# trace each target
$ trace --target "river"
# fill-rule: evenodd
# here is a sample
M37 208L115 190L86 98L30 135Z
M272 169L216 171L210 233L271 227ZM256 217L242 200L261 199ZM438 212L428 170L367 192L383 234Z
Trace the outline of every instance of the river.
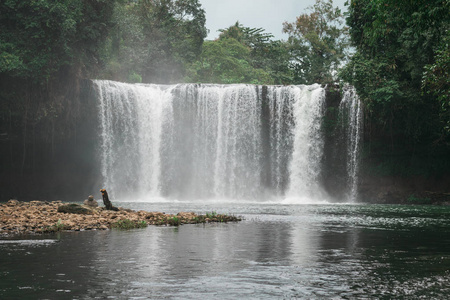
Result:
M0 299L303 299L446 299L450 293L450 207L349 204L316 204L294 205L275 203L256 203L242 202L226 203L166 202L152 203L126 202L117 204L125 207L170 213L182 211L229 213L244 216L243 222L224 224L185 225L178 227L151 227L126 231L117 230L74 232L63 232L51 235L0 239Z

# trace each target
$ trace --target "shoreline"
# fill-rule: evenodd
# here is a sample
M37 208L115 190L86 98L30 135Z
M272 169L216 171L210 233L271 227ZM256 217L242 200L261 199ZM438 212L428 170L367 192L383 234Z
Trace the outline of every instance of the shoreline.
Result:
M8 202L0 204L0 237L5 236L31 234L39 234L63 231L105 230L113 228L126 229L145 227L149 225L165 226L177 226L185 224L218 223L236 222L241 221L240 217L214 213L203 215L199 215L193 212L180 212L176 215L159 212L136 211L119 207L117 211L107 210L103 207L92 207L85 205L76 204L59 201L40 201L36 200L28 202L24 202L16 200L9 200ZM67 212L72 208L74 212Z

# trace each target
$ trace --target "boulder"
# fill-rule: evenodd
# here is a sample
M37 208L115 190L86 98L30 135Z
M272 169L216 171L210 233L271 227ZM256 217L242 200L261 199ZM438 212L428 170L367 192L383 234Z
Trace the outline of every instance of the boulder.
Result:
M15 199L11 199L7 202L7 206L15 206L19 204L19 201Z
M90 215L94 214L94 210L91 209L85 206L84 206L77 204L65 204L59 206L57 211L63 213L79 214L86 215Z
M98 207L98 204L96 200L94 200L94 196L91 195L87 198L89 199L84 200L84 205L91 207Z

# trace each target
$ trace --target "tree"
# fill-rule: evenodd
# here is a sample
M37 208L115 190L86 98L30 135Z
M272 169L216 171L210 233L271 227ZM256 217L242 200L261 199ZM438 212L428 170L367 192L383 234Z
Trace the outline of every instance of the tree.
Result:
M78 93L78 81L80 77L95 73L99 65L100 53L110 25L114 1L100 0L83 0L29 1L10 0L0 1L0 130L7 131L3 128L12 123L22 130L24 146L27 142L27 133L30 126L33 131L38 125L45 124L53 134L48 134L52 140L55 134L55 123L58 118L72 117L77 113L75 101L68 101L66 95L71 97ZM64 121L60 128L60 134L73 123Z
M347 28L343 26L344 18L339 8L334 8L332 0L317 0L313 6L308 8L310 14L303 14L297 17L296 21L291 23L287 22L283 23L283 32L289 34L288 42L290 46L291 58L291 67L294 71L294 82L302 84L323 83L328 83L335 80L337 71L345 61L349 45L347 33Z
M143 27L146 46L146 50L145 65L142 72L144 82L160 82L164 83L180 81L183 77L184 70L184 66L193 60L195 60L201 52L203 41L207 34L205 12L202 8L198 0L140 0L135 8L141 20Z
M292 84L292 73L289 67L290 55L288 45L281 41L272 39L274 35L264 32L264 28L252 28L244 26L237 21L234 25L224 30L220 30L221 32L219 39L230 37L234 38L250 49L250 59L249 63L256 69L261 69L268 73L273 80L273 84Z
M55 138L70 133L78 113L76 97L79 91L79 80L84 76L95 73L99 67L100 53L111 22L114 1L100 0L85 0L29 1L9 0L0 2L0 130L7 133L10 143L17 142L19 136L22 140L22 156L20 166L23 171L28 155L27 149L38 128L41 136L52 145L51 152L53 152Z
M423 76L422 87L423 91L436 97L440 103L440 111L439 115L442 123L442 138L448 138L450 135L450 61L450 49L449 45L450 39L450 31L446 31L446 35L443 39L436 52L434 63L426 65L424 68L425 71Z
M126 0L118 3L115 8L114 19L115 25L108 39L108 44L104 52L108 62L102 76L111 79L134 82L161 83L180 82L184 76L186 65L197 59L200 53L203 42L207 34L205 13L198 0Z
M272 83L271 79L268 73L261 69L255 69L250 64L250 49L233 38L224 38L217 41L206 41L203 46L203 50L200 58L189 66L186 81L191 82L214 83L223 83L227 84L238 83L250 83L257 84Z
M202 53L199 59L190 65L187 81L196 82L237 83L270 84L286 84L290 83L290 71L288 67L289 58L287 48L285 44L279 41L273 41L271 34L265 33L263 28L251 28L242 26L238 21L234 25L222 30L218 40L205 42Z
M422 143L431 139L438 140L441 131L438 118L439 103L432 94L422 94L421 90L423 74L427 65L432 66L434 62L438 63L437 48L449 30L450 22L449 0L437 0L427 1L423 0L411 1L377 0L354 0L350 2L347 23L350 27L350 33L353 44L356 48L356 52L341 74L342 78L356 87L357 91L371 115L371 120L377 127L388 131L392 141L402 141L411 145Z
M43 191L47 183L62 178L55 175L54 170L65 168L69 162L60 160L56 164L56 157L61 153L67 154L72 151L74 144L69 145L68 141L74 141L81 117L80 102L81 78L93 78L101 66L101 56L104 42L111 24L111 18L115 1L105 0L64 0L42 1L1 0L0 5L0 154L0 192L3 197L11 195L23 195L18 183L23 183L29 186L42 186Z
M116 2L112 18L113 25L107 38L107 42L103 50L103 59L106 63L99 77L112 80L130 82L142 82L142 70L145 65L146 49L146 45L143 25L135 9L136 4L135 1Z
M19 78L31 78L37 82L47 81L53 76L64 66L71 66L75 64L85 69L95 64L99 57L99 50L106 35L110 22L114 1L98 0L70 1L27 1L9 0L0 2L0 64L0 73Z

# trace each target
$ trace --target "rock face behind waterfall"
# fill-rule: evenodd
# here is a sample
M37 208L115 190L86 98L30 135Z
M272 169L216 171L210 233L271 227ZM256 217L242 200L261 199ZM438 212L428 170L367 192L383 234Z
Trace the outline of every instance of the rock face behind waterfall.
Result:
M341 91L338 86L331 85L327 87L326 100L326 109L323 120L324 142L324 156L322 173L325 188L328 193L334 195L338 199L345 199L351 202L356 202L358 195L358 184L359 166L361 142L363 134L363 120L362 107L357 96L352 88L347 86Z

